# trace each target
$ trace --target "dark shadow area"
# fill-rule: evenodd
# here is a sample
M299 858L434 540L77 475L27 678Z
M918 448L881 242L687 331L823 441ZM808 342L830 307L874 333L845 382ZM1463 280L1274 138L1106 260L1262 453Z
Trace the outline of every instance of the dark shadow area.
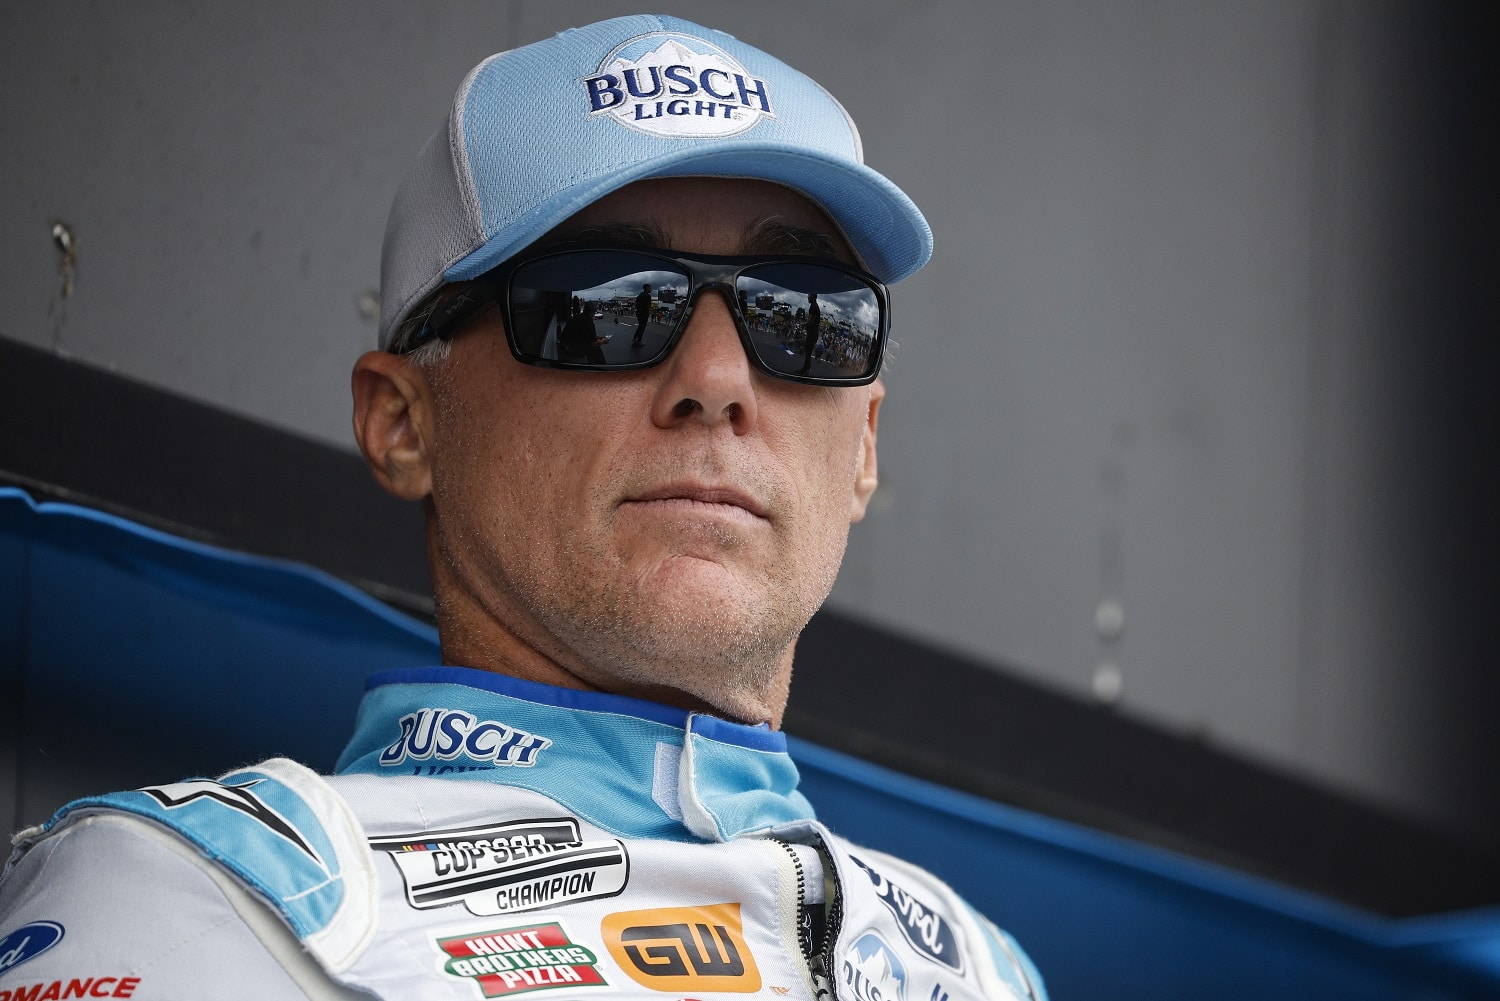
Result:
M797 674L785 723L788 732L931 781L1223 864L1391 916L1406 916L1500 903L1500 854L1210 747L1175 736L985 666L826 611L816 616L799 641Z
M1407 557L1419 580L1427 660L1417 668L1429 678L1430 704L1419 708L1443 733L1444 798L1462 807L1471 828L1500 843L1500 728L1494 721L1500 706L1500 641L1495 604L1500 592L1500 325L1500 256L1496 246L1500 223L1500 62L1495 55L1500 36L1500 8L1487 2L1409 4L1403 50L1414 55L1402 68L1408 77L1407 99L1393 110L1402 169L1395 212L1402 283L1390 290L1391 381L1399 404L1389 419L1398 475L1390 487Z
M0 480L29 488L35 497L79 502L200 541L308 563L353 582L411 613L430 614L430 586L422 538L422 507L395 500L378 489L358 455L275 430L218 409L14 342L0 339Z

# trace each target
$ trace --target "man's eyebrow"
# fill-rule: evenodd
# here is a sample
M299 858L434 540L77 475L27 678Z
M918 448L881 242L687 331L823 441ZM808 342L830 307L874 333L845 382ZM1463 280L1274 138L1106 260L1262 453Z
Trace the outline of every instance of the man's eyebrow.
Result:
M747 227L743 240L743 252L749 254L783 254L826 257L838 259L849 259L849 255L842 250L838 242L827 234L819 231L789 225L773 218L761 220Z
M649 222L637 223L608 223L555 232L536 245L540 247L568 243L587 243L605 246L635 247L664 249L669 246L667 235L659 225Z

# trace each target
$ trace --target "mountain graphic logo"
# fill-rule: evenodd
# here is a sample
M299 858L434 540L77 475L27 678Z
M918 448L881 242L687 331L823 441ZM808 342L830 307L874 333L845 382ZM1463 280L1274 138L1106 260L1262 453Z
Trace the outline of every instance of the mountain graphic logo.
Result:
M907 974L904 965L887 943L876 932L868 932L857 939L843 960L840 967L843 983L849 995L862 1001L905 1001L905 989Z

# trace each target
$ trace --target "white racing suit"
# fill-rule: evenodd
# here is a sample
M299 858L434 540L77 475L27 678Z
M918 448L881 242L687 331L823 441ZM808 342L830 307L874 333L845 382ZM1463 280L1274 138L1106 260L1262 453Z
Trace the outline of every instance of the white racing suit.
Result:
M321 777L286 759L273 759L214 780L193 780L75 801L45 826L20 833L0 884L0 1001L49 1001L66 998L198 999L482 999L555 991L545 1000L764 1001L1042 1001L1042 983L1018 946L932 875L894 858L853 846L815 821L780 733L617 696L560 689L460 667L392 671L372 679L335 777Z

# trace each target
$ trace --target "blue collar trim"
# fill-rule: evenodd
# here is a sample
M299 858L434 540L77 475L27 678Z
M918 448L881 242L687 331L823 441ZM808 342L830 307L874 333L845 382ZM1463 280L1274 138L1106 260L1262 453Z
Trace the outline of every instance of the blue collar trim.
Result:
M787 746L785 733L769 729L768 724L744 724L644 700L610 693L563 688L484 670L458 666L434 666L386 670L366 677L366 692L388 685L409 684L457 684L556 708L630 716L686 731L690 715L694 716L693 731L710 739L763 751L786 752Z
M456 666L435 666L382 671L368 677L365 686L367 691L393 684L451 683L484 690L544 705L567 709L615 713L682 728L686 726L688 711L625 696L558 687L479 669Z
M813 818L812 808L797 789L799 777L783 733L614 694L568 689L462 667L428 667L381 672L368 680L353 735L336 768L339 774L427 777L489 782L529 789L554 799L590 822L621 835L675 839L726 840L788 822Z

